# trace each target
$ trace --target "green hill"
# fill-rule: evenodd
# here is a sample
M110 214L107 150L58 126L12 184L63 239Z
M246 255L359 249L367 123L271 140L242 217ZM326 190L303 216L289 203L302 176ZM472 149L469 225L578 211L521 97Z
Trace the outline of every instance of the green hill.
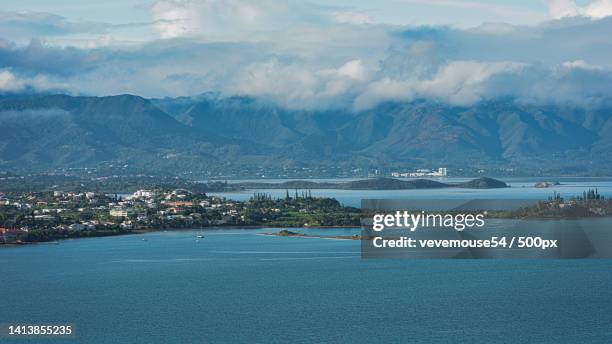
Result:
M247 176L262 168L313 167L324 169L348 170L355 167L399 169L439 166L449 167L450 171L482 169L512 173L585 174L591 175L606 174L612 167L612 156L607 153L612 145L612 111L608 109L590 109L519 105L511 101L484 103L469 108L455 107L421 101L384 104L374 109L356 113L348 110L304 111L287 110L263 101L241 97L222 98L212 93L195 98L159 99L150 100L130 95L103 97L76 97L65 95L26 95L0 96L0 170L27 172L72 167L129 166L129 170L160 173L198 173L202 171L233 171ZM389 181L385 187L411 187Z

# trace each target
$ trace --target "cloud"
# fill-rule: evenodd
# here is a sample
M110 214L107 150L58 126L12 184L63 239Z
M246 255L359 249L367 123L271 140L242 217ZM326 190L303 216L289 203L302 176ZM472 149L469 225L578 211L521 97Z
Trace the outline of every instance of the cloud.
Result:
M162 1L157 3L152 7L153 17L155 21L154 27L159 33L162 38L172 38L184 36L189 34L197 29L196 17L189 8L188 3L183 3L176 1Z
M372 17L368 14L363 12L351 11L338 11L330 13L334 20L339 23L350 24L369 24L373 23Z
M575 1L571 0L546 0L547 4L549 8L549 13L550 17L554 19L558 19L568 17L576 16L579 14L578 7Z
M34 37L49 36L59 36L80 33L106 33L113 26L109 24L97 22L73 22L64 17L53 14L40 12L10 12L2 11L0 14L0 36L14 40L29 40Z
M579 69L595 71L603 70L604 69L600 66L594 65L588 63L583 60L577 60L573 61L567 61L562 64L562 67L569 69Z
M546 22L536 26L510 26L506 24L488 24L486 30L482 27L465 30L441 27L425 27L409 28L397 33L396 50L406 49L416 43L423 42L431 45L438 55L448 59L456 60L501 61L512 61L524 63L540 63L550 66L557 65L567 61L579 60L583 59L595 64L612 67L612 42L608 36L612 29L612 16L595 21L584 18L568 18L550 22ZM501 27L500 29L492 29L491 25Z
M513 90L505 90L504 94L514 97L520 102L539 104L547 104L551 103L565 105L580 106L596 108L602 106L612 106L609 89L612 84L612 70L607 68L594 68L590 66L586 68L580 63L569 64L564 64L551 68L544 68L540 66L531 66L518 75L506 80L502 79L490 85L494 87L502 83L512 86ZM496 90L501 93L504 88Z
M484 63L473 61L452 61L439 67L431 78L394 79L386 76L369 84L365 91L355 99L354 107L358 110L368 109L386 101L410 101L416 99L429 99L443 102L453 105L464 106L471 105L488 98L487 83L493 76L508 73L513 73L521 70L524 65L510 62Z
M612 0L595 0L583 6L578 6L575 0L546 0L549 7L549 14L554 19L559 19L569 17L574 17L581 16L594 19L601 19L612 15Z
M50 45L38 40L33 40L26 45L20 45L13 43L6 43L0 46L0 66L8 67L19 73L31 76L39 74L44 74L55 75L65 77L73 75L78 75L97 67L95 63L109 57L104 52L100 52L93 50L86 50L70 47L59 47Z
M494 76L506 73L514 73L521 70L524 66L521 64L513 62L503 62L485 63L473 61L454 61L441 68L431 80L425 80L418 84L419 93L424 98L429 98L438 99L453 105L471 105L483 100L487 91L487 82Z
M419 12L429 19L441 25L449 25L449 16L452 18L450 23L464 27L469 27L474 25L474 21L481 20L486 17L488 21L501 22L524 23L536 23L546 19L544 14L527 6L523 5L519 2L510 2L502 3L490 1L472 0L397 0L397 2L410 5L410 9L428 9L424 12ZM421 18L414 18L418 23L427 24L431 24L431 22L423 22Z
M193 95L210 91L220 91L227 95L236 94L264 96L291 107L340 106L348 103L344 98L357 92L354 85L366 82L384 56L391 38L386 27L336 22L331 13L337 14L344 9L323 9L318 6L290 2L198 1L161 1L151 10L167 17L156 17L155 22L163 39L126 46L116 45L112 36L106 35L101 39L80 47L61 47L43 40L33 40L27 44L7 42L0 44L0 64L24 76L47 75L68 85L71 93L102 95L106 94L129 93L152 97ZM204 20L212 15L203 9L212 9L214 14L227 13L214 17L215 23ZM294 26L293 18L304 16L308 17L297 20ZM241 16L233 16L234 11L239 9ZM309 84L308 77L316 81ZM227 31L222 27L234 27Z
M598 19L606 17L612 15L612 0L599 0L598 1L594 1L590 4L582 9L582 14L592 18Z
M162 0L156 2L152 7L152 16L155 22L154 26L162 38L170 38L196 36L218 41L252 40L257 33L267 32L305 25L316 25L331 21L329 14L323 7L300 2L264 0L257 1L245 0ZM357 13L350 14L339 12L331 17L349 22L353 19L358 19Z
M236 74L233 81L226 86L225 94L236 94L266 98L288 108L315 108L348 107L359 91L367 82L369 73L373 72L359 60L351 60L336 68L319 69L315 66L306 66L296 63L285 63L276 58L265 61L249 64Z
M608 104L611 98L612 42L609 38L612 27L612 17L597 19L574 14L571 3L559 2L554 13L570 13L559 19L532 26L525 26L491 22L467 29L439 26L392 26L375 24L368 14L348 8L329 7L293 1L205 0L161 0L150 7L155 39L127 45L117 43L114 29L103 26L90 28L97 37L78 47L59 45L45 39L0 41L0 89L5 92L58 89L75 94L103 95L129 93L147 97L188 96L210 91L263 98L292 109L350 108L364 110L387 101L406 101L424 99L466 107L481 101L512 98L526 102L563 102L575 104ZM58 34L91 30L62 17L42 16L41 23L55 23L50 31ZM477 2L464 1L460 5L468 9ZM0 20L0 25L16 26L12 18L7 25ZM577 14L589 7L577 7ZM29 22L37 17L29 14ZM31 32L44 30L40 26Z
M0 69L0 93L11 93L27 91L31 90L36 91L60 90L66 87L64 85L51 81L46 75L37 75L31 78L25 77L19 77L9 70L4 69Z
M594 108L612 105L609 89L612 84L612 70L608 69L594 68L576 61L552 67L545 67L541 65L528 65L512 63L497 63L491 64L472 61L455 61L441 67L433 77L428 79L401 80L385 77L369 83L365 91L356 98L353 105L355 110L366 110L384 102L392 101L396 102L411 101L418 99L431 100L457 106L470 106L479 102L501 99L513 99L520 103L547 105L554 104L589 107Z
M0 39L5 39L23 45L33 40L42 41L65 47L74 46L89 48L95 48L107 45L128 45L150 38L152 34L146 32L152 30L153 22L145 22L114 24L94 21L71 20L65 17L50 13L29 11L21 12L0 11ZM113 38L121 36L120 40Z
M0 70L0 92L11 92L18 91L23 89L25 84L20 80L17 79L10 71L4 70Z

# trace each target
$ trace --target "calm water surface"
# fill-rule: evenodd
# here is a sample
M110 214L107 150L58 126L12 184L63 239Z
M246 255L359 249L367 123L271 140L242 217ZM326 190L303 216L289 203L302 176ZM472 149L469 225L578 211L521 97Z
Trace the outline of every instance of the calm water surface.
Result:
M590 188L597 188L599 193L608 197L612 197L612 179L588 178L568 178L530 179L503 179L511 187L500 189L468 189L458 188L436 189L402 190L350 190L316 189L311 190L313 196L322 197L332 197L338 199L343 205L359 207L362 199L468 199L546 199L555 192L559 193L564 197L580 196L586 190ZM265 192L276 198L282 198L286 196L286 189L259 189L237 192L212 193L212 194L236 200L247 200L252 197L254 192ZM538 181L560 181L562 184L548 188L535 188L534 184ZM464 181L469 179L449 178L440 181L454 183ZM292 196L296 190L288 190ZM280 183L285 180L275 180Z
M71 323L76 327L76 339L15 340L15 343L251 343L384 342L447 343L467 342L474 343L612 343L612 260L508 261L484 260L361 260L357 241L262 236L258 234L275 230L205 230L206 239L197 241L198 231L181 231L63 241L58 245L43 244L0 249L0 323ZM364 196L375 198L431 197L508 198L547 197L553 189L534 189L528 181L503 190L473 190L357 191L317 190L312 194L336 196L345 204L357 205ZM565 183L555 189L565 195L582 192L585 187L598 187L601 193L612 196L612 182L586 180ZM351 235L359 229L333 229L330 235ZM0 337L0 343L11 342Z
M275 237L256 235L269 230L209 230L204 240L196 241L197 231L165 232L137 235L64 241L59 245L42 244L0 250L3 299L0 309L0 322L73 323L76 327L77 339L64 342L93 343L188 343L221 342L275 343L349 342L358 343L385 342L454 343L458 342L509 343L532 341L543 343L609 343L612 333L612 261L580 260L556 261L450 261L360 260L358 241ZM357 229L335 230L349 234ZM57 341L45 339L38 342L52 343Z

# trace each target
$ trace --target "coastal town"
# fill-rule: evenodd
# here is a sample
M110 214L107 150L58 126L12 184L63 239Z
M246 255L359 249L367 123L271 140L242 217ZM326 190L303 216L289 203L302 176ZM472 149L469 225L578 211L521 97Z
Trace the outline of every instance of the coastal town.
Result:
M234 226L274 226L279 227L340 226L359 225L359 209L343 206L334 199L312 197L310 190L287 190L284 198L274 199L268 194L255 193L248 201L232 201L221 197L213 196L184 189L160 189L146 190L142 189L128 195L109 194L90 192L68 192L58 191L0 194L0 244L9 244L48 241L69 238L116 235L163 229Z
M273 198L270 194L254 191L250 199L243 201L230 200L220 196L210 195L201 189L227 189L231 186L226 183L211 184L175 182L171 185L148 188L134 188L132 193L113 193L97 191L87 191L85 183L69 191L58 190L56 185L47 185L43 191L10 191L0 192L0 245L6 245L56 241L61 239L118 235L160 230L186 229L237 226L243 227L266 227L285 228L308 227L354 227L360 225L360 209L345 206L333 198L313 197L311 189L333 188L355 190L403 190L419 188L506 188L506 183L488 178L481 178L459 184L447 184L419 179L408 181L384 178L379 178L334 184L303 181L293 181L276 184L258 183L240 185L238 190L274 188L285 188L284 197ZM565 218L607 216L612 215L612 201L600 195L597 189L588 189L581 196L565 199L556 192L547 200L519 210L490 212L489 216L504 218ZM177 183L194 188L176 187Z

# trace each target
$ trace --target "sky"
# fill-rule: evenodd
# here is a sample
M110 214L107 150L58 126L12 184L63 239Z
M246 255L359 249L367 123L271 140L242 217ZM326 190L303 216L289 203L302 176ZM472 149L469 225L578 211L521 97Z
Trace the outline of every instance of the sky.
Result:
M135 94L146 97L191 96L213 91L225 96L240 95L267 99L289 108L306 109L349 107L357 111L369 109L383 102L426 99L462 106L500 98L511 98L521 102L556 103L594 107L610 104L612 84L612 0L505 0L493 1L471 0L318 0L304 1L282 0L117 0L95 1L61 0L3 0L0 9L0 93L51 92L92 95Z

